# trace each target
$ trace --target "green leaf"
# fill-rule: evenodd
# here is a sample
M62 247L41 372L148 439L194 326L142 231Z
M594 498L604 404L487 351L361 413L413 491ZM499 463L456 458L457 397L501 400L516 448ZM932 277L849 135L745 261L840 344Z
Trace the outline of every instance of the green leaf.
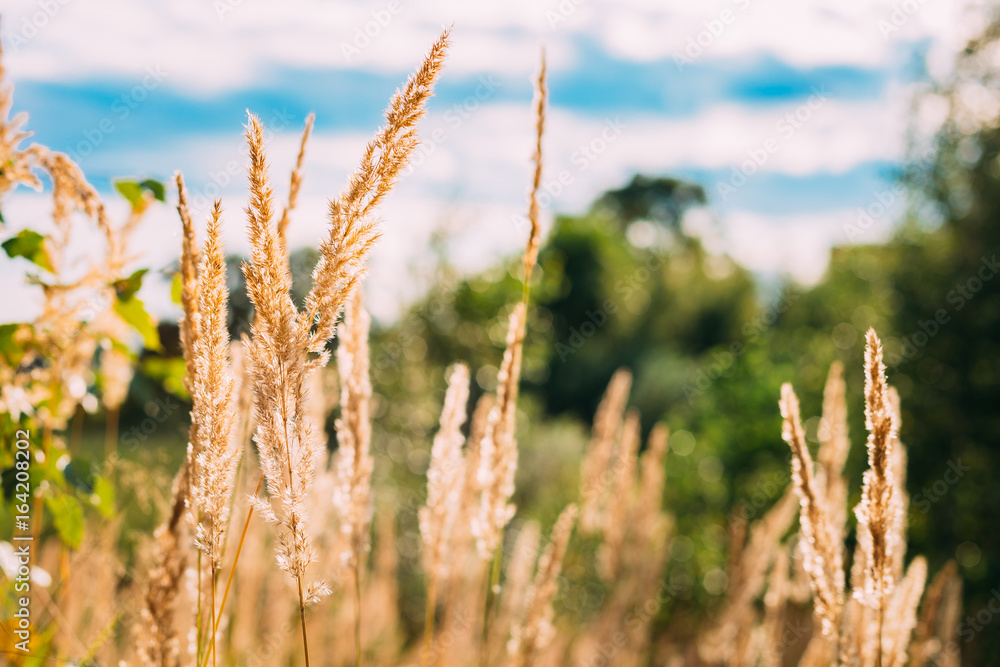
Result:
M144 346L150 350L157 351L161 349L161 344L156 326L152 318L146 310L141 300L133 296L125 300L116 299L114 309L119 316L140 333L143 338Z
M14 341L14 337L18 329L21 325L17 323L0 324L0 354L10 367L16 368L19 364L24 352L24 348Z
M171 285L171 300L177 304L181 304L182 298L183 283L180 271L177 271L173 277Z
M106 518L111 518L115 513L115 493L113 484L102 476L95 476L94 495L91 500L97 507L98 511Z
M182 357L165 358L150 356L142 361L142 372L151 378L160 382L165 390L176 396L185 400L189 400L189 395L185 387L184 378L186 371L185 361Z
M83 510L78 500L69 494L60 493L46 496L45 503L53 517L53 522L62 541L67 545L73 548L79 548L83 538L84 524Z
M142 206L143 189L140 184L133 181L127 181L123 180L114 182L115 189L132 205L133 210Z
M45 237L33 230L25 229L3 243L2 246L10 258L23 257L49 272L54 272L44 246Z
M133 211L141 211L147 203L144 196L147 191L157 200L162 202L165 201L165 188L163 184L153 179L146 179L140 182L126 180L121 180L114 183L116 190L131 204Z
M67 488L71 488L84 495L89 495L94 492L95 486L95 476L94 469L91 463L85 459L80 457L73 457L62 469L62 476L66 483Z
M113 285L119 300L129 300L136 294L141 287L144 275L148 272L147 267L136 271L126 278L114 282Z
M161 202L165 202L165 186L160 182L153 179L146 179L139 183L140 187L152 193L155 199Z

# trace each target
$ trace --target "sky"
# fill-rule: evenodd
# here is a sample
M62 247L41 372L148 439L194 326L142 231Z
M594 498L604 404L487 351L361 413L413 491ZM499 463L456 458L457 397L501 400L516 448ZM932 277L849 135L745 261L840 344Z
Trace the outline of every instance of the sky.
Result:
M269 131L268 154L278 202L284 201L304 118L315 111L317 125L307 150L302 196L288 232L292 247L318 244L324 233L326 200L340 193L390 98L444 27L453 27L450 58L419 130L425 141L381 211L383 236L373 255L367 293L374 316L388 321L425 289L433 259L428 250L432 235L445 235L450 261L465 272L477 271L522 247L533 141L532 82L544 46L549 69L550 101L544 143L543 215L547 227L555 214L582 214L603 191L622 187L637 173L685 178L703 185L710 204L688 220L713 252L726 253L755 272L809 283L821 277L832 245L886 239L904 206L890 188L893 175L905 162L908 130L930 131L945 110L928 103L914 113L913 92L928 76L941 78L971 29L967 5L941 0L704 0L697 2L634 0L382 1L264 0L4 0L0 32L15 111L28 111L34 139L75 159L121 221L128 207L111 186L116 178L154 178L167 182L178 168L185 174L197 220L204 220L213 198L222 197L228 251L245 253L246 149L241 137L247 109L259 114ZM154 206L133 239L137 265L168 271L180 252L180 224L172 205ZM0 201L9 234L25 227L43 230L51 204L45 195L21 188ZM33 287L18 287L24 268L19 259L0 263L0 278L6 282L4 321L30 319L41 302ZM140 293L155 314L175 317L164 281L153 280ZM95 236L82 221L77 247L84 258L97 250ZM865 210L873 215L859 236L858 219Z

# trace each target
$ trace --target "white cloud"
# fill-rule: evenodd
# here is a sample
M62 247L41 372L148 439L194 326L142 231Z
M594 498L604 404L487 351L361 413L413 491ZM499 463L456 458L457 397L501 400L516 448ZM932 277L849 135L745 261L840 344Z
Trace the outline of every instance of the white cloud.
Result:
M717 106L692 118L668 119L645 115L591 119L563 109L551 109L547 122L543 203L546 211L581 212L604 190L621 185L634 172L665 174L681 168L724 169L759 153L768 138L774 138L779 149L768 157L760 171L798 175L842 172L863 163L902 158L904 94L889 102L828 101L786 139L776 129L776 122L799 105L764 107ZM529 104L492 103L472 111L463 119L440 110L426 118L420 130L424 141L415 162L386 201L382 213L386 232L373 258L372 287L377 315L391 316L424 286L407 278L410 268L423 269L430 235L448 220L455 228L456 263L466 270L476 269L521 246L525 231L515 223L525 210L533 146L533 121ZM248 251L241 213L246 201L245 148L239 133L228 137L196 135L179 136L152 154L142 146L90 156L84 166L106 170L113 165L120 173L171 173L177 168L185 172L196 220L203 221L215 196L224 199L227 249L241 254ZM368 138L364 133L315 133L307 151L302 196L290 230L291 246L317 246L326 226L326 199L341 191ZM145 264L161 269L175 260L180 248L179 224L171 207L156 207L134 239ZM278 206L285 201L288 177L298 148L299 118L276 130L267 147ZM18 193L4 207L10 220L39 221L47 215L45 196ZM772 260L766 248L750 243L761 252L755 261L744 251L737 258L761 266ZM164 315L173 311L164 295L158 294L150 305Z
M864 231L861 238L852 239L851 227L858 224L858 209L844 209L825 213L785 216L764 216L741 210L731 211L719 220L720 250L728 254L745 267L762 273L786 275L803 284L810 285L818 282L827 269L830 247L849 244L853 239L862 242L876 242L886 240L892 232L896 218L890 215L877 219Z
M579 38L594 40L615 56L632 62L670 58L705 31L702 57L739 59L767 53L797 68L836 64L881 67L891 64L894 44L930 36L954 49L961 21L953 4L913 0L920 8L887 37L879 29L879 20L890 20L897 3L892 0L786 2L782 0L718 0L697 3L644 0L575 0L463 2L456 0L328 3L323 0L290 0L279 4L246 0L182 0L160 3L138 3L127 0L46 0L11 0L5 4L4 25L10 67L20 79L75 81L90 78L140 79L147 66L159 66L170 72L170 84L189 93L209 93L261 84L278 68L357 68L397 72L411 70L443 26L455 25L454 46L449 62L450 76L488 71L527 76L536 68L538 46L544 42L555 70L574 67ZM732 13L732 24L716 24L724 10ZM719 33L713 36L706 22Z
M4 22L8 63L19 79L74 81L90 78L140 79L147 66L159 66L170 73L169 84L188 93L206 94L269 83L268 77L279 68L367 69L396 72L412 70L444 26L456 25L448 70L450 75L488 71L528 73L536 69L540 36L534 3L526 1L493 4L446 2L420 4L399 0L401 10L394 16L388 9L390 3L331 2L309 0L269 3L234 0L184 0L166 3L137 3L126 0L103 0L99 3L76 0L50 0L44 4L57 8L48 14L40 8L39 0L14 0L5 7ZM556 64L570 59L567 38L549 41L550 56ZM219 16L216 7L234 5ZM343 48L361 46L359 53Z
M590 204L596 195L636 172L663 173L680 169L728 169L754 156L764 161L759 171L799 176L821 173L843 173L864 163L901 160L904 154L906 96L901 93L889 100L862 102L829 100L796 128L786 122L778 126L786 114L796 112L798 104L763 107L719 105L691 118L671 119L646 115L612 115L605 118L584 116L558 108L548 114L545 144L545 181L555 196L551 206L560 211L578 211ZM429 118L422 133L426 140L438 126L445 130L445 141L424 145L429 152L411 179L440 191L451 187L468 197L513 203L523 201L532 147L531 116L527 105L501 104L484 107L454 130L438 118ZM570 183L556 184L562 173ZM774 153L760 153L773 145Z
M911 0L905 4L914 8L910 13L895 14L902 4L899 0L863 0L852 2L829 0L790 3L783 0L708 0L696 3L665 3L652 0L634 0L630 2L590 2L593 11L570 17L566 24L572 29L596 32L602 45L613 54L628 60L649 61L683 55L690 45L695 58L722 58L737 59L752 55L767 54L793 66L805 68L826 65L852 65L864 67L887 66L894 57L893 48L900 41L918 41L923 38L948 39L958 30L961 17L959 4ZM888 22L890 29L880 29L880 21Z
M402 1L395 15L388 1L330 3L323 0L293 0L283 3L227 0L234 8L219 18L215 2L134 3L127 0L11 0L4 7L5 63L15 79L68 82L115 78L139 81L151 65L168 71L167 85L186 94L210 95L240 88L281 91L281 82L269 78L284 68L356 69L397 73L411 70L444 25L456 25L446 76L498 73L528 78L537 67L538 47L544 41L553 73L579 67L581 46L594 41L615 57L638 63L671 58L727 8L735 18L704 46L701 58L733 63L766 53L793 67L848 65L870 68L893 68L900 43L932 37L932 63L940 72L971 25L950 4L925 2L885 38L878 21L891 19L897 0L780 2L776 0L672 2L657 0L516 0L512 2ZM865 162L902 160L909 90L893 83L877 101L828 100L789 136L777 124L803 102L762 105L717 104L683 119L637 113L597 118L558 107L550 109L545 142L545 214L582 211L604 190L622 185L633 172L666 173L682 168L716 170L738 165L773 138L778 145L759 170L796 176L843 173ZM485 103L462 118L437 108L424 122L418 164L383 205L385 233L374 254L369 289L375 314L389 318L421 292L430 235L444 224L453 232L450 257L463 271L477 270L522 246L525 230L514 222L525 207L533 139L531 108L524 103ZM167 173L183 168L201 221L213 197L222 196L226 210L226 242L230 252L247 252L241 212L246 200L244 147L235 120L232 135L207 135L194 128L153 150L139 142L125 149L96 151L82 166L100 173ZM775 218L733 210L720 222L725 250L752 269L785 271L806 281L818 278L830 244L844 242L844 225L857 213L820 211L792 218ZM326 199L342 189L368 134L318 132L310 143L302 196L290 230L291 245L316 245L325 230ZM135 237L144 264L159 269L174 261L180 249L179 225L172 207L155 207ZM283 203L302 119L295 119L270 142L269 153L278 203ZM33 225L47 216L46 198L18 191L3 202L6 217ZM7 294L8 318L27 318L38 296L19 288ZM163 287L149 286L150 308L166 317L175 313ZM921 108L920 127L937 123L941 111ZM79 250L97 251L97 240L80 240ZM0 276L16 283L8 263ZM348 59L342 45L359 47ZM551 11L564 20L550 27ZM59 8L48 17L42 6Z

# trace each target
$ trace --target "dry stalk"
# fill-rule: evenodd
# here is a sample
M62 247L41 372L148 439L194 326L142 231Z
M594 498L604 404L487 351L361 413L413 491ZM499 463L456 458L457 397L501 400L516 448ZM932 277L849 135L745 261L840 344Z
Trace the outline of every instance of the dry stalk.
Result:
M817 487L813 462L806 444L801 423L798 400L789 383L782 386L780 406L783 419L783 438L789 445L792 451L792 471L794 485L800 501L800 518L802 537L799 544L803 554L805 569L809 573L815 601L815 615L821 625L824 636L833 644L837 645L841 612L843 605L844 574L842 558L842 546L837 537L840 533L834 524L822 491Z
M854 591L855 599L875 611L877 630L875 646L877 651L876 666L883 667L884 654L881 648L883 644L886 606L894 588L892 569L894 552L901 547L894 542L893 527L900 506L893 500L894 478L892 467L893 455L892 450L896 440L896 428L889 402L881 344L873 329L869 329L866 336L865 397L866 428L870 431L867 443L869 468L865 473L861 501L855 510L858 520L858 543L864 558L864 588Z

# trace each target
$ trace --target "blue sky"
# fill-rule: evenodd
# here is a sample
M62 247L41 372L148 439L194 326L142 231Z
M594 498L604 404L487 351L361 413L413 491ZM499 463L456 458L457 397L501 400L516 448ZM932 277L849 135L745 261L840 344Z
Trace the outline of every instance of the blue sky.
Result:
M245 202L241 133L247 107L258 113L272 130L269 151L277 197L283 200L302 122L309 111L317 113L316 131L308 152L302 198L290 232L293 245L315 244L323 233L325 200L339 192L388 100L444 25L454 25L452 54L421 130L430 140L382 211L385 235L374 257L369 289L374 314L387 318L420 292L428 265L427 242L434 230L447 230L455 264L470 272L523 245L523 228L512 222L524 210L532 144L531 79L543 44L549 60L551 106L545 143L547 179L568 181L549 202L544 215L582 212L604 190L620 187L636 173L687 177L705 186L711 206L692 217L712 250L729 254L754 270L809 281L819 278L830 246L848 241L844 229L883 192L905 156L906 132L914 119L919 130L931 130L940 110L911 110L912 86L926 74L942 76L969 26L959 5L926 0L908 14L889 1L727 0L690 3L643 0L519 0L511 2L357 2L225 0L140 3L117 0L16 0L5 4L2 27L8 78L15 86L15 111L28 110L36 140L71 154L110 201L112 178L140 176L168 180L176 168L184 171L201 215L214 195L223 197L230 250L246 250L241 212ZM133 249L145 256L136 265L168 266L179 250L178 224L171 206L154 209L134 240ZM21 189L2 203L11 230L44 224L47 198ZM143 287L154 311L171 314L162 285ZM29 287L10 297L15 314L33 306ZM870 231L870 241L886 237L900 206Z

